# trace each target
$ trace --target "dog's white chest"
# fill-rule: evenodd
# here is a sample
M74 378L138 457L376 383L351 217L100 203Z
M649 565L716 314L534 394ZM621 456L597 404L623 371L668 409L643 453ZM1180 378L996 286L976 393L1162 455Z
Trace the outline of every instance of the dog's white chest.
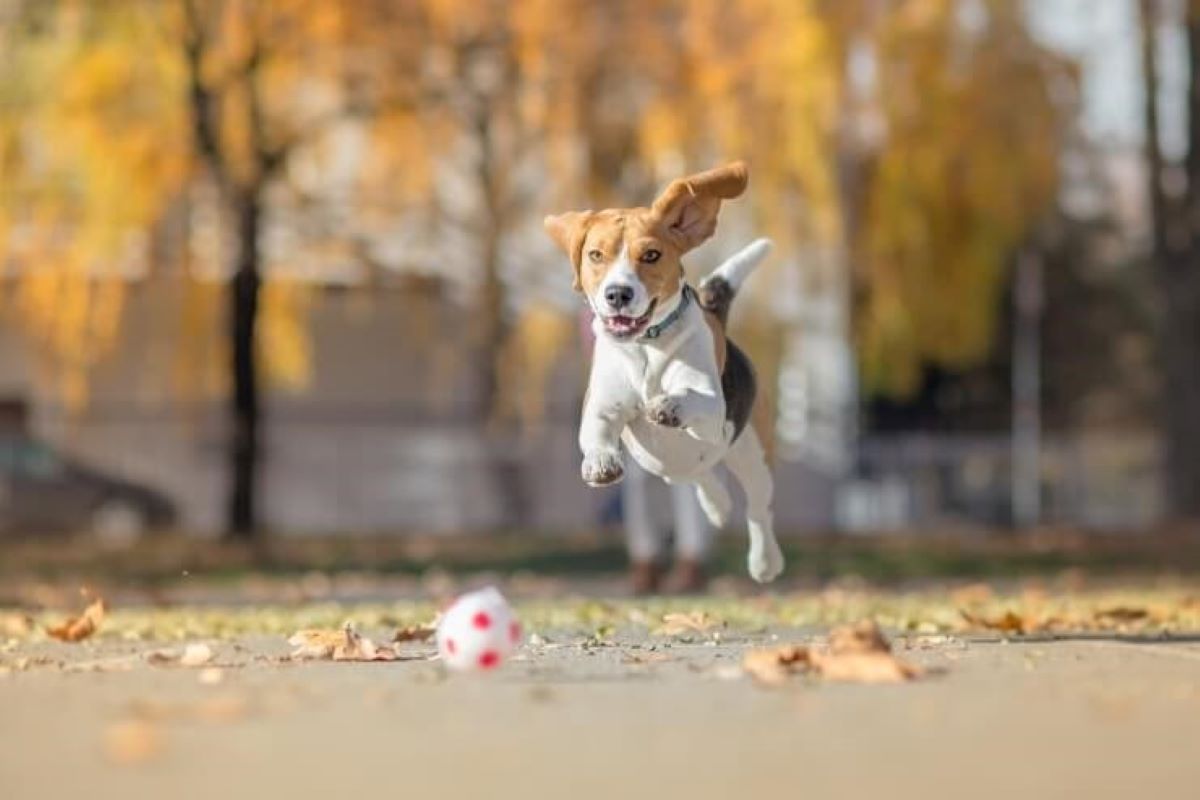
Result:
M703 373L719 387L714 363L709 365L704 357L712 351L707 330L696 320L669 341L658 344L627 349L620 354L625 380L636 400L637 412L622 433L622 439L632 456L648 471L666 479L683 479L708 470L722 458L727 448L727 442L702 441L692 430L666 427L646 419L646 411L657 398L678 390L681 382L687 383L689 371L693 376Z
M653 398L663 393L664 385L663 377L673 355L660 350L640 347L623 354L622 362L626 380L643 407Z

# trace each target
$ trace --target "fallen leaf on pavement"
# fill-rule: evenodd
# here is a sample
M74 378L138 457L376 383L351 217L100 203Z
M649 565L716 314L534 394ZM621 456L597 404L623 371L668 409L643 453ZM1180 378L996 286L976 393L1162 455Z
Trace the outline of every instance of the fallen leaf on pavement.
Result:
M104 733L104 749L107 756L111 761L124 766L131 766L145 763L160 754L164 746L163 736L158 726L147 720L128 720L111 724Z
M884 683L902 683L921 676L922 672L918 667L901 661L891 653L886 652L865 652L813 654L812 659L815 670L823 679L831 681L875 684Z
M715 627L719 626L721 623L710 615L701 611L694 611L689 613L667 613L662 618L662 625L653 632L657 635L668 636L676 636L691 633L704 633Z
M981 614L975 614L960 608L959 613L967 624L971 627L999 631L1007 633L1025 634L1038 627L1010 610L998 617L988 617Z
M778 686L786 683L791 675L799 673L812 673L828 681L866 683L898 683L915 679L924 673L920 668L899 660L892 652L891 646L874 622L866 621L837 628L830 633L828 646L822 648L794 645L752 650L743 657L743 670L763 686Z
M33 631L33 621L31 617L25 614L17 613L5 613L0 616L0 635L12 637L24 637Z
M106 612L106 607L103 598L97 598L83 612L79 617L65 621L59 625L45 629L47 634L56 639L67 642L79 642L93 635L99 628L103 622Z
M811 655L814 668L824 679L832 681L866 683L899 683L919 677L921 670L896 658L889 643L875 622L866 620L858 623L837 628L830 633L828 648L824 651L817 651Z
M334 650L345 641L345 633L341 630L305 629L295 633L287 640L289 644L296 648L290 656L294 659L327 659L332 658Z
M829 651L833 654L842 655L864 653L891 653L891 646L875 622L869 620L865 620L854 624L842 626L834 629L829 636Z
M419 625L411 625L397 630L392 640L394 643L417 642L426 642L436 634L436 625L432 623Z
M786 682L791 674L809 670L812 664L810 647L798 645L787 645L776 647L751 650L745 654L742 664L743 671L761 684L769 686L779 686Z
M373 641L359 634L352 624L347 622L341 631L313 629L299 631L288 639L288 643L296 648L291 657L295 659L331 659L337 661L396 661L397 655L392 647L376 645Z
M1128 623L1150 620L1151 614L1147 609L1131 607L1114 607L1097 611L1095 617L1098 622L1107 623Z
M344 642L334 649L333 656L334 661L391 661L396 659L396 655L393 649L387 646L378 646L370 639L362 636L348 623L344 629Z

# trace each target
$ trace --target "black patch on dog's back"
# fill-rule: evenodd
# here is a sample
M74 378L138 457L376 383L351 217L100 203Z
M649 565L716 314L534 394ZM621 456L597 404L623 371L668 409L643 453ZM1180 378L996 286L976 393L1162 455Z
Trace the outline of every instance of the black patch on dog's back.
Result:
M726 419L734 423L734 441L740 435L748 423L756 396L756 376L751 362L744 352L734 344L732 340L726 339L726 360L721 380L726 406Z

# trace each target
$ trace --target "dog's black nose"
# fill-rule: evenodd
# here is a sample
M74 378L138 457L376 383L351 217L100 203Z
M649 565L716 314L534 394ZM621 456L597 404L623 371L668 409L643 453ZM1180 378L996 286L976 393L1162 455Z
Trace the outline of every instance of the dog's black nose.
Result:
M634 291L632 287L625 285L614 284L606 288L604 294L605 299L609 306L617 310L631 302L634 296Z

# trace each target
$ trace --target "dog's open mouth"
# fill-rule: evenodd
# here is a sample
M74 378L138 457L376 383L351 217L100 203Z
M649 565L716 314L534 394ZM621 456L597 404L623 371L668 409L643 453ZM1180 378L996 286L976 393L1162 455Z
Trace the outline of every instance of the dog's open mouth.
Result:
M637 318L620 314L601 317L605 330L612 336L619 339L626 339L638 335L648 326L657 304L657 297L650 304L646 312Z

